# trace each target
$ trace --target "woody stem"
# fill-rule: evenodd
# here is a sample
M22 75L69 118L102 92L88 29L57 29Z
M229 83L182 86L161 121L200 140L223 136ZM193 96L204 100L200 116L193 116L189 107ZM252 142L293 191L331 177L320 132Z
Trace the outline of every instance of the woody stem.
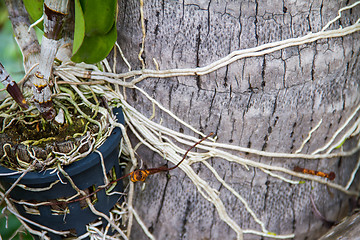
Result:
M51 77L53 64L59 45L59 40L61 39L62 29L64 24L64 20L68 12L68 0L54 1L56 0L44 0L44 35L42 39L41 53L38 72L32 80L35 105L42 114L45 119L52 120L55 116L56 112L55 112L51 98L51 92L49 84L49 81Z

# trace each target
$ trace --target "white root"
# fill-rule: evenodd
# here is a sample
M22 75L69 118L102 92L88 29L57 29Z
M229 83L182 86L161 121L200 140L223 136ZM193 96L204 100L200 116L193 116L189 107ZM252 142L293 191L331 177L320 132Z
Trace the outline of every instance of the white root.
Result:
M348 35L360 30L360 20L356 21L353 25L337 29L327 30L331 25L341 17L341 13L358 5L359 1L338 11L339 15L324 26L322 30L316 33L310 33L304 36L266 44L253 48L235 51L225 57L206 66L189 69L181 69L159 70L153 70L145 69L145 65L141 57L141 51L144 47L145 41L145 33L143 33L143 41L138 57L144 69L138 70L131 70L131 66L117 44L118 49L129 69L127 73L100 72L95 65L78 64L74 65L66 64L58 66L53 72L64 81L76 83L74 90L89 106L93 106L83 96L81 92L91 89L94 93L104 94L108 99L118 103L123 109L127 125L140 142L161 155L167 160L175 164L179 162L186 149L178 146L175 141L186 146L192 146L199 139L164 127L147 118L127 103L124 93L124 88L132 88L141 93L158 108L189 129L194 134L204 134L183 121L169 110L164 107L136 84L148 78L164 78L180 76L203 75L211 73L240 59L260 56L287 48L313 42L322 39L336 38ZM190 179L197 188L200 194L215 207L221 219L236 232L238 239L242 239L244 234L252 234L265 237L282 239L295 237L291 234L277 235L268 231L264 223L253 211L241 195L228 184L207 161L210 158L219 158L249 167L257 168L269 175L292 184L299 184L299 181L290 180L288 177L294 176L331 187L353 196L359 196L358 192L350 191L349 188L360 165L359 160L346 185L336 184L320 178L292 171L286 168L258 162L249 158L240 157L240 153L250 153L256 156L284 159L296 158L315 161L319 159L327 159L342 156L349 156L360 150L360 142L352 149L346 152L341 150L334 152L336 146L359 129L360 121L358 115L360 104L334 134L327 143L317 149L311 154L304 154L300 153L305 144L311 139L312 135L321 124L321 120L310 132L299 149L294 153L267 152L228 144L218 143L213 139L200 144L196 147L206 151L206 153L191 153L188 160L184 161L179 167ZM197 174L196 174L190 165L195 162L201 162L212 172L215 178L237 198L241 201L246 210L260 227L261 231L250 229L242 229L237 222L228 215L226 207L219 196L219 192ZM109 224L115 228L124 240L130 238L132 224L134 220L138 222L147 236L154 239L133 207L134 186L131 181L128 190L126 206L121 210L113 210L114 218L105 217ZM138 164L135 155L135 151L126 133L126 128L122 125L115 122L111 122L112 127L119 126L124 134L123 153L130 155L132 165L131 172ZM112 239L106 235L108 229L100 230L93 223L89 229L89 235L94 239ZM114 90L105 84L89 85L78 78L83 78L94 81L99 80L116 85ZM122 233L116 221L122 221L127 220L127 230ZM104 215L96 211L87 198L89 205L95 214ZM107 69L112 72L111 67L104 62ZM140 16L144 19L142 6ZM81 190L77 189L79 193L84 194ZM92 69L90 75L88 69ZM154 110L152 118L156 114ZM354 123L350 127L350 121ZM156 60L154 65L158 66ZM95 237L95 233L100 237Z

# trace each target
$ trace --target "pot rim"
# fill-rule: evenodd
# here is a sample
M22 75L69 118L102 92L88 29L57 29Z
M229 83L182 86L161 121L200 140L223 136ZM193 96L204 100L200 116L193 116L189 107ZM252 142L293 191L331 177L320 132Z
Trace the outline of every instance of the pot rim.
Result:
M85 171L98 163L99 153L93 151L88 155L81 159L63 167L65 171L69 176L73 176ZM29 172L25 174L21 180L22 183L32 184L49 183L59 180L59 178L56 173L51 173L55 169L51 169L38 172ZM111 148L118 145L121 139L122 134L120 128L115 127L108 138L105 141L97 150L101 153L105 160L111 152ZM7 168L0 165L0 179L9 182L13 182L17 180L22 173ZM120 123L124 124L124 117L121 108L114 108L113 111L117 119ZM13 174L11 175L1 176L3 174ZM120 137L117 135L120 134Z

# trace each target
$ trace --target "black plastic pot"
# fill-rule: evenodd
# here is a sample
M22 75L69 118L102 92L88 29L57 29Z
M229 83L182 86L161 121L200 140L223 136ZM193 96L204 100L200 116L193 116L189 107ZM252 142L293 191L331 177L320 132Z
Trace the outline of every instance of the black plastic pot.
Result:
M58 231L70 230L76 237L86 233L86 225L100 217L95 215L87 205L79 201L62 205L61 208L68 207L69 211L65 213L59 213L59 205L40 206L36 208L32 207L25 209L23 204L14 204L20 215L32 221ZM10 198L18 201L22 200L35 203L59 199L65 199L75 195L76 192L71 185L61 173L59 174L63 182L59 181L58 175L48 170L41 172L29 172L20 180L19 184L24 185L28 188L35 189L39 189L42 191L30 191L23 187L16 186L10 193ZM65 172L70 176L78 188L82 190L92 191L98 187L104 185L104 175L102 169L100 155L94 151L86 157L69 165L64 167ZM122 135L120 128L115 128L106 141L97 150L101 152L104 159L107 174L115 174L118 179L122 174L118 163L119 155L119 146ZM120 197L116 194L112 195L107 195L104 188L92 196L93 204L97 211L101 212L109 216L109 211L118 201ZM1 174L14 172L0 165L0 180L3 186L7 189L15 182L20 175L5 176L1 176ZM124 123L124 117L121 109L115 109L114 112L117 116L118 122ZM123 192L123 187L121 181L116 184L112 191ZM62 237L49 232L48 236L52 239L62 239ZM33 229L42 230L37 227L29 224ZM103 225L108 223L103 219ZM50 187L56 181L57 183ZM30 213L31 211L37 214Z

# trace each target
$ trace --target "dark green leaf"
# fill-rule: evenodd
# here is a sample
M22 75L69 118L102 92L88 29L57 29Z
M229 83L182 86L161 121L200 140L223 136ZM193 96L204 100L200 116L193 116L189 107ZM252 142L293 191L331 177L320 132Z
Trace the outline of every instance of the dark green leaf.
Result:
M14 215L10 214L9 213L7 221L4 216L0 217L0 235L2 239L10 239L12 235L16 232L21 225L21 224L19 221ZM33 239L30 234L26 233L18 233L11 239L16 240L31 240ZM6 221L7 222L9 223L6 224Z
M74 33L73 50L73 54L75 54L78 50L83 42L85 34L85 25L83 13L81 5L79 0L75 0L75 24Z
M85 32L86 36L103 35L107 34L112 28L115 21L116 9L116 0L101 0L103 1L95 0L80 0L84 15L85 23Z
M96 63L104 59L110 52L117 38L116 24L113 22L113 26L109 32L105 35L97 35L89 37L87 36L84 37L84 40L81 46L76 53L72 56L71 61L75 62Z
M43 8L44 0L23 0L23 2L28 13L31 21L34 22L41 18L43 14ZM43 30L43 25L41 21L39 24L37 24L38 27Z

